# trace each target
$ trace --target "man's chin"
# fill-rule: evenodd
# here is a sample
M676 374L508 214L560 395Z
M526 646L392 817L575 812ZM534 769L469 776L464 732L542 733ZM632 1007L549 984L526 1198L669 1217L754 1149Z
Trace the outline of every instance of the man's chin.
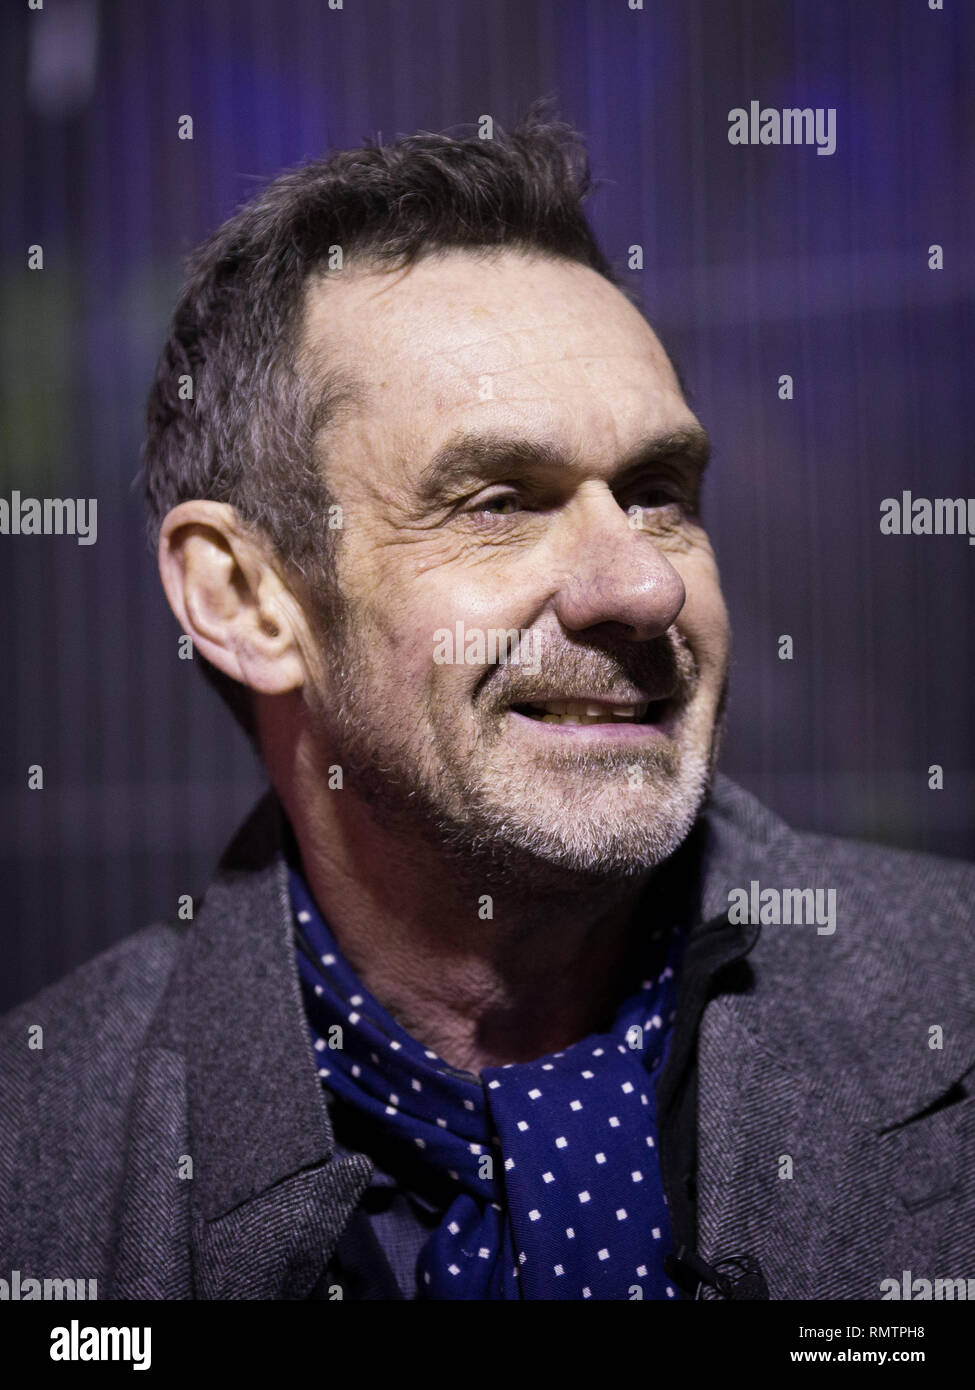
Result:
M427 759L417 749L378 742L366 717L369 701L349 698L312 713L323 767L339 764L345 771L345 796L352 792L379 830L404 844L426 845L425 860L449 860L448 874L475 884L506 883L534 891L582 886L644 875L669 858L688 835L709 789L712 739L692 726L704 723L703 712L670 735L639 746L545 747L543 756L512 756L503 739L489 739L459 754L448 739Z
M463 818L452 825L442 820L435 831L438 844L452 858L462 860L468 869L487 877L533 888L579 886L646 875L670 857L686 839L707 796L710 784L707 758L684 770L678 780L660 779L651 784L635 785L581 805L579 798L544 797L541 786L524 802L514 793L498 805L488 805L482 797L470 796Z

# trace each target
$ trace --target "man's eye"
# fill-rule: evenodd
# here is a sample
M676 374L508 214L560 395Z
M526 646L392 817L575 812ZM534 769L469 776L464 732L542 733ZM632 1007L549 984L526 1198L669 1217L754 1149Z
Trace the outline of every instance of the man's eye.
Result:
M510 494L501 494L489 497L478 503L470 509L472 513L484 512L486 511L496 515L503 515L508 514L520 508L520 503L518 497Z
M628 505L631 506L635 505L648 509L655 509L671 505L682 506L682 499L673 491L666 489L647 489L634 495Z

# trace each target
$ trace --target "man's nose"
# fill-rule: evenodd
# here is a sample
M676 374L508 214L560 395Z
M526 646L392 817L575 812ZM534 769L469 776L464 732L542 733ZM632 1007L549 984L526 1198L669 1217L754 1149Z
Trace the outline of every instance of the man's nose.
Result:
M566 578L553 600L556 615L567 630L578 631L609 625L630 641L648 641L671 628L685 603L686 591L681 576L658 547L649 531L633 527L627 514L610 494L587 499L583 514L578 514L560 558Z

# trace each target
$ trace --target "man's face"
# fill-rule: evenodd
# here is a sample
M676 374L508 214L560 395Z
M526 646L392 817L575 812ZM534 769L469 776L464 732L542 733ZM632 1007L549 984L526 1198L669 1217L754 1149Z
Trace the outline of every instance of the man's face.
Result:
M364 381L369 403L329 434L321 466L345 521L336 563L341 602L315 625L322 661L305 692L323 748L380 823L540 883L572 872L600 876L642 872L670 855L689 831L709 784L724 701L729 634L714 556L695 514L706 440L659 342L641 315L608 282L586 267L506 250L489 258L459 251L424 259L406 273L345 272L308 288L304 346L320 366L336 360Z

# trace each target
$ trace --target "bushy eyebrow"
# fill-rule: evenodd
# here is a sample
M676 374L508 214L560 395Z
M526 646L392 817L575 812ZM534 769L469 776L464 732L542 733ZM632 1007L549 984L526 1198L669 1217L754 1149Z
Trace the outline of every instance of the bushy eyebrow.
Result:
M495 431L478 432L462 431L447 439L425 467L417 483L417 498L422 503L432 503L469 485L479 485L519 473L554 474L577 467L578 459L550 441ZM710 439L702 426L689 426L647 437L619 463L613 481L618 486L650 467L668 462L687 466L700 478L707 466L711 450Z

